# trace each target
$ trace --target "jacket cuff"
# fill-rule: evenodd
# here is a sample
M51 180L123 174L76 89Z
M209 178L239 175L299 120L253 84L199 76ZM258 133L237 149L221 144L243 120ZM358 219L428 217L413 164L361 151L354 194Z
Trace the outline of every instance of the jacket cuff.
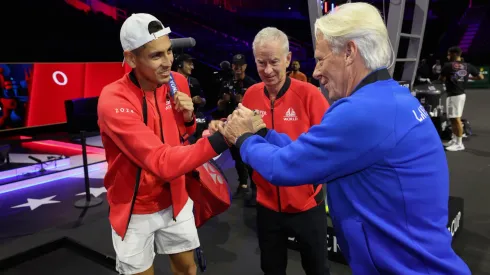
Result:
M185 127L191 127L195 124L196 120L195 115L193 115L193 119L189 122L184 122Z
M208 139L213 149L218 155L229 149L229 146L224 136L219 132L215 132L214 134L208 137Z
M264 128L260 129L260 130L255 133L263 138L265 138L268 132L268 129L267 128Z
M246 139L254 135L253 133L246 133L244 134L239 137L238 138L235 145L239 150L241 146L245 141Z

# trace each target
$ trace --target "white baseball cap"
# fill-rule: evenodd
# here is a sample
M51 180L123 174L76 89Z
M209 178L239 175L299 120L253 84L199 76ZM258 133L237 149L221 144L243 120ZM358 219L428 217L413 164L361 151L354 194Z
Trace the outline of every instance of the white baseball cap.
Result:
M122 47L124 51L131 51L136 49L162 36L170 34L171 31L169 27L164 27L161 21L152 15L143 13L136 13L127 18L123 24L120 31L120 38ZM152 34L151 35L148 29L149 23L155 21L156 21L162 24L162 30L161 30Z

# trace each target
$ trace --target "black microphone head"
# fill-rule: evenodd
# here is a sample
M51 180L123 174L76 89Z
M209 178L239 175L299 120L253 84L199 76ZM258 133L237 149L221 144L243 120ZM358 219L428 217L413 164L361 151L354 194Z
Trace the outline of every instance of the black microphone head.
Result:
M194 38L190 37L186 38L188 39L191 46L192 47L194 47L196 44L196 40Z
M176 49L191 48L195 46L196 45L196 41L194 38L190 37L186 38L183 38L171 39L172 48Z

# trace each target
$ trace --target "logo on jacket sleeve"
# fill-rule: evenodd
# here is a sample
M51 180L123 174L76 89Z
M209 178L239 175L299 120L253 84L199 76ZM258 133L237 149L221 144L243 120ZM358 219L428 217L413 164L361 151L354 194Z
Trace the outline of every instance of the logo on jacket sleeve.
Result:
M134 110L133 109L125 108L115 108L114 111L115 109L115 113L134 113Z
M265 118L263 117L267 115L267 112L262 110L257 110L257 111L261 116L261 118Z
M298 119L298 115L297 117L296 113L293 108L289 108L286 112L284 116L284 121L297 121Z
M425 110L423 106L419 106L417 110L412 110L413 113L416 119L420 122L421 122L426 119L429 115L426 110Z

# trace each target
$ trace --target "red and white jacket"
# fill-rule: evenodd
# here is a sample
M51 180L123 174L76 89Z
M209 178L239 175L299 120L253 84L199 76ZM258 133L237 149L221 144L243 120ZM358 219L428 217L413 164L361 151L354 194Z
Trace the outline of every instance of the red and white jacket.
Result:
M268 129L273 129L278 132L287 134L292 140L296 140L301 134L307 132L312 126L320 123L323 116L330 105L318 88L309 83L290 78L288 76L284 85L273 102L270 100L268 92L263 82L251 86L246 92L241 103L247 108L259 111ZM308 210L316 206L324 200L324 196L321 185L315 186L311 184L303 185L292 187L281 187L273 185L265 180L261 175L254 171L252 178L257 187L257 202L263 206L278 212L285 212L294 213Z
M173 100L169 95L170 89L168 85L163 85L154 91L142 91L132 73L128 73L118 80L104 87L98 101L98 119L102 140L106 153L108 169L104 179L110 211L109 217L111 225L118 235L124 239L131 214L145 214L154 213L173 205L174 220L188 200L188 194L186 190L185 175L229 148L222 134L216 133L206 138L201 139L192 145L182 145L182 138L193 133L196 127L195 120L190 123L184 123L182 114L176 111ZM173 77L180 91L190 95L188 84L183 75L173 72ZM145 97L147 108L147 125L143 120L143 101ZM142 169L138 185L136 181L139 168Z

